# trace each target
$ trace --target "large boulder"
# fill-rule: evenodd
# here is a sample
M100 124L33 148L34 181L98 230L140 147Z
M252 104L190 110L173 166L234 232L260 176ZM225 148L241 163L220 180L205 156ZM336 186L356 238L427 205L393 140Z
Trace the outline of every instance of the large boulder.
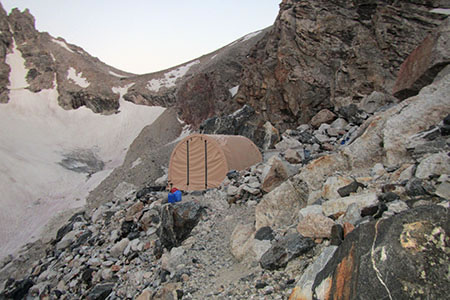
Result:
M311 250L314 246L314 242L309 238L304 237L297 233L293 233L283 237L279 240L272 244L272 245L262 256L260 260L260 264L262 268L266 269L273 270L285 267L289 261L301 255L306 253Z
M450 226L448 209L440 206L429 205L416 208L392 217L364 224L358 227L348 235L324 268L316 277L312 288L314 297L318 299L446 299L450 291L450 283L448 275L449 247L449 238Z
M253 244L252 244L255 231L253 224L238 224L233 231L230 238L230 242L231 252L236 259L240 261L244 259L244 258L249 252Z
M386 154L384 166L398 166L405 162L409 162L411 158L407 150L407 146L412 136L420 132L427 130L432 126L436 125L447 116L450 109L450 101L447 99L450 94L450 67L446 67L436 78L434 83L422 89L418 95L405 100L391 110L387 112L390 116L386 121L385 125L381 132L384 137L382 145Z
M376 205L378 202L378 198L375 192L368 192L370 193L365 193L351 196L333 199L327 201L322 204L323 213L327 216L333 215L339 213L344 213L351 204L355 203L359 209Z
M300 279L297 283L289 299L292 300L312 300L312 286L314 282L316 275L321 271L331 258L336 250L338 246L330 246L325 248L322 252L314 261L303 273Z
M275 230L285 228L296 223L298 216L298 211L306 205L306 201L308 197L308 190L306 185L302 182L290 180L287 180L278 187L269 193L265 195L255 208L256 226L256 231L262 227L269 226Z
M186 202L180 202L173 205L169 204L164 205L161 210L161 224L158 233L161 243L165 247L170 250L174 247L179 246L184 239L186 239L192 230L197 224L202 214L203 209L197 202L191 201Z
M268 161L263 169L261 189L265 192L270 192L278 186L288 178L288 169L284 164L279 157L273 155Z

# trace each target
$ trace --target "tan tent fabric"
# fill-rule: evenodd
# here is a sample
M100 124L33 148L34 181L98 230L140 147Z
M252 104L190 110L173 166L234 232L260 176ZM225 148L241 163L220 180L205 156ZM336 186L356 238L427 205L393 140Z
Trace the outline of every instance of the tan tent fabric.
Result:
M252 141L242 136L222 135L211 135L195 134L187 137L180 141L174 149L171 155L168 173L168 180L169 188L174 187L181 190L202 190L219 186L225 178L227 173L231 170L242 170L262 161L262 156L259 150Z

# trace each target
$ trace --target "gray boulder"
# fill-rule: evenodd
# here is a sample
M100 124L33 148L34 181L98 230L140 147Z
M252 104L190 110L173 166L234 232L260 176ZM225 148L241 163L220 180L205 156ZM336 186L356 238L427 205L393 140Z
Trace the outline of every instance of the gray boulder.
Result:
M301 255L306 253L314 247L314 243L312 239L303 237L299 234L294 233L288 235L273 243L271 247L268 251L264 253L260 260L260 264L262 268L266 269L273 270L285 267L289 261Z

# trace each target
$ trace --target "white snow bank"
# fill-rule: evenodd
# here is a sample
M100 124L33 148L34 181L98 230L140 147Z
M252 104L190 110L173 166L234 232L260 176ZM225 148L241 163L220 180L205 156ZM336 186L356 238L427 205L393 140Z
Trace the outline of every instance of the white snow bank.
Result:
M10 75L9 79L10 83L8 87L10 90L19 89L23 89L29 86L26 80L27 71L24 66L24 60L18 51L14 38L13 40L12 54L6 56L5 62L10 65L10 66L15 72L15 76Z
M120 98L120 113L108 116L96 114L83 106L76 110L65 111L57 103L58 89L44 90L39 93L33 93L23 88L26 71L20 52L14 48L12 53L8 55L6 61L11 67L10 80L12 89L9 103L0 105L0 191L2 191L0 217L0 258L19 249L20 246L37 238L46 223L60 211L82 206L89 192L111 173L114 168L122 164L129 146L145 126L151 124L163 112L164 108L135 105ZM76 154L87 151L105 164L103 170L93 174L78 173L63 167L60 163L67 158L76 158ZM122 96L130 86L114 89ZM83 162L78 162L74 159L73 166L83 166Z
M261 30L254 32L249 34L245 36L244 36L242 41L246 41L258 35L263 31Z
M74 51L70 49L66 43L62 41L54 39L52 39L53 42L59 45L68 51L72 53L74 53Z
M231 94L233 98L237 93L239 88L239 85L238 85L230 89L229 90L229 91Z
M444 8L438 8L430 10L431 13L435 13L440 14L450 15L450 9Z
M192 134L193 133L193 129L192 129L191 125L185 125L182 129L182 131L179 136L174 140L166 144L166 145L170 145L176 143L177 143L186 137Z
M128 76L120 75L112 71L109 71L109 75L110 74L116 77L121 78L125 78Z
M67 78L68 79L72 80L74 83L83 88L87 88L90 84L87 80L87 79L82 76L82 72L78 72L72 67L70 67L68 71Z
M150 91L158 92L162 87L168 88L170 87L174 87L177 79L183 77L188 71L191 67L195 65L201 63L199 62L201 61L197 60L195 61L190 63L186 65L180 67L174 70L168 72L164 74L164 78L158 79L153 79L148 82L147 87Z

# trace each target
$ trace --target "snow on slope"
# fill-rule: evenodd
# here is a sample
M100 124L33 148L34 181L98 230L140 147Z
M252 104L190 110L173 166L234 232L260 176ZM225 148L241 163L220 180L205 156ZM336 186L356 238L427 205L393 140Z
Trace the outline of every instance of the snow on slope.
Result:
M25 89L27 85L25 78L27 71L24 66L24 61L19 50L14 47L13 52L6 59L12 70L10 74L10 103L0 105L0 225L0 258L17 250L20 246L37 238L46 223L58 212L84 205L86 196L94 188L116 167L123 163L127 149L143 128L153 122L165 109L160 107L137 106L120 98L120 113L107 116L96 114L84 107L74 110L66 111L57 104L58 93L56 89L44 90L39 93L33 93ZM122 96L130 86L117 88L113 90Z
M73 53L75 52L71 50L65 42L59 40L53 39L52 40L53 42L59 45L68 51L72 53Z
M168 72L164 74L164 78L158 79L153 79L148 82L147 87L150 91L158 92L159 91L161 87L169 88L170 87L174 87L177 79L183 77L188 71L191 67L195 65L201 63L199 62L201 61L197 60L195 61L190 63L186 65L180 67L174 70Z
M82 72L78 72L72 67L70 67L68 71L67 79L69 79L73 81L74 83L83 88L87 88L90 84L82 75Z

